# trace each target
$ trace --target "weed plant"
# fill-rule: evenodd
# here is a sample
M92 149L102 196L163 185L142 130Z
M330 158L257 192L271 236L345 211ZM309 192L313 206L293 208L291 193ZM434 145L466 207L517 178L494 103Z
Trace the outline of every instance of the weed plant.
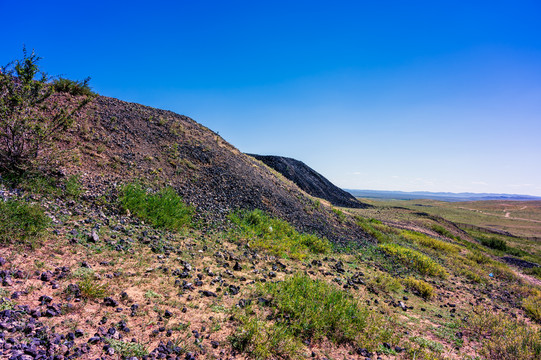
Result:
M325 238L321 238L312 234L302 234L298 232L288 223L282 220L271 217L260 210L257 209L252 211L241 211L230 214L229 218L236 227L233 233L238 237L248 240L250 246L264 250L276 256L285 258L300 259L304 258L308 253L323 254L330 252L331 248L330 242Z
M155 193L149 193L139 184L132 183L124 186L121 188L120 202L123 209L128 210L134 215L156 227L165 228L172 230L180 230L187 226L191 223L194 209L184 203L181 197L170 187L164 188Z
M108 292L108 288L107 284L100 284L98 280L93 276L87 276L77 282L78 287L79 286L81 297L89 300L98 299L102 298L106 296Z
M124 359L129 359L134 357L137 358L141 358L147 356L148 352L145 347L141 344L136 342L127 342L108 338L104 338L104 341L110 345L115 351L118 354Z

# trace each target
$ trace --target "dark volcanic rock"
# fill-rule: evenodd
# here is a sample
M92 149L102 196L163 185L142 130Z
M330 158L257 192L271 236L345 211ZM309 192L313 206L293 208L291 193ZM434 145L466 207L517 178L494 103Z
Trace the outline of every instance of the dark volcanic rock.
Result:
M510 256L504 256L500 259L507 263L511 265L514 265L523 268L530 268L539 267L540 265L536 263L531 262L517 258Z
M336 206L355 208L364 208L368 206L358 201L350 194L334 185L330 181L302 162L291 158L276 156L268 156L252 154L247 154L259 160L280 173L293 182L303 190L313 196L327 200L332 204Z

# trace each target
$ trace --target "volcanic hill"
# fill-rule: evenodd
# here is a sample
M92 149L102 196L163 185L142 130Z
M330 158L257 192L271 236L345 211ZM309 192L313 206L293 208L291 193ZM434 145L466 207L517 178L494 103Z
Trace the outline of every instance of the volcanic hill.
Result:
M341 207L356 208L365 208L369 206L357 200L349 193L337 187L322 175L302 162L292 158L270 155L265 155L247 154L263 162L296 184L304 191L313 196L327 200L333 205Z
M111 184L144 178L153 182L174 187L185 200L196 207L199 214L205 213L211 222L220 222L233 209L260 209L289 222L302 232L318 234L338 243L370 241L370 237L351 221L342 221L328 208L320 206L294 183L278 176L259 161L242 153L213 131L185 116L166 111L99 95L93 102L87 115L79 122L79 128L73 131L69 147L79 144L72 154L77 160L76 165L72 165L72 172L85 172L85 178L95 183L94 189L102 191L109 188ZM303 186L318 178L306 170L312 176L303 181ZM314 196L324 195L324 191L312 192ZM358 205L353 200L342 204ZM327 190L333 184L326 182ZM319 183L311 186L317 189ZM300 173L295 179L300 180Z

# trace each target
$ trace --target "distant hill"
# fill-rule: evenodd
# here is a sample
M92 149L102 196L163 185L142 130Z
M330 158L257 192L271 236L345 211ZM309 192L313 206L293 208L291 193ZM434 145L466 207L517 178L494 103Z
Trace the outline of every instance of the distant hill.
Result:
M247 154L261 161L293 182L303 190L313 196L324 199L336 206L355 208L364 208L368 206L362 203L354 198L351 194L339 188L333 184L323 176L299 160L285 157L269 155L265 155Z
M421 199L428 199L452 202L471 201L499 200L522 201L541 200L541 197L527 195L507 194L479 193L461 193L439 192L414 192L392 191L366 190L344 189L354 196L359 198L382 199L410 200Z

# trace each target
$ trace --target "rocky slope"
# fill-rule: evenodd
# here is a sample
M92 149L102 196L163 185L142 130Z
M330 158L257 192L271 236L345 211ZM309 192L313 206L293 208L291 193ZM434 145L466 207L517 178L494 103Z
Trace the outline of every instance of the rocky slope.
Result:
M531 265L513 258L513 267L500 263L501 251L481 246L477 239L448 221L412 210L377 206L342 211L327 207L259 161L243 154L211 131L184 116L100 96L58 144L67 161L53 188L42 185L52 178L15 189L7 181L0 184L0 358L17 360L118 359L140 360L161 359L440 359L538 359L541 355L541 329L533 321L540 321L541 291L536 281L514 265ZM136 180L155 190L169 184L196 208L196 218L181 228L170 229L153 224L152 219L124 209L117 197L119 185ZM280 230L279 222L264 222L255 210L244 224L228 220L227 213L238 208L259 208L289 221L300 231L320 233L347 246L332 247L313 236L296 237L291 231ZM539 250L533 243L498 235L529 262ZM11 231L40 213L51 221L38 230L28 227L28 234ZM380 242L369 241L365 231ZM298 250L310 244L310 252ZM497 236L473 232L474 236Z
M342 207L357 208L363 208L368 206L355 199L352 195L336 186L323 176L299 160L285 157L270 155L265 155L247 154L261 161L281 174L296 184L310 195L327 200L333 205Z
M198 213L206 215L206 221L221 223L229 212L236 209L261 209L291 223L300 231L322 235L334 242L345 243L351 241L367 243L371 239L354 222L341 220L331 211L309 197L294 183L277 176L260 162L242 153L215 133L190 118L167 111L101 96L95 99L70 136L62 146L70 151L71 163L66 170L70 173L85 173L83 178L95 191L94 197L99 198L116 184L141 179L159 186L172 185L187 201L198 209ZM354 200L343 204L357 205Z

